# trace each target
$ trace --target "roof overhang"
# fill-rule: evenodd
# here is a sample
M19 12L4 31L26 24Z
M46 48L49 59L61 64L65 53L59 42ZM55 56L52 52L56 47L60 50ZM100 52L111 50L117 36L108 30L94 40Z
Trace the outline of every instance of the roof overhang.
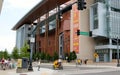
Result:
M12 30L16 30L24 24L30 24L34 22L32 21L34 21L41 16L42 16L47 13L51 10L57 7L58 6L59 6L71 0L43 0L39 3L31 10L19 21L17 23L12 29Z

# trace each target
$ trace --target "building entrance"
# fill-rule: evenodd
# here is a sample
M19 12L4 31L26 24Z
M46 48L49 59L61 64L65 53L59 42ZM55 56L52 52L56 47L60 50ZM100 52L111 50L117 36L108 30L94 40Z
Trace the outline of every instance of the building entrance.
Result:
M63 42L63 34L60 34L59 37L59 58L63 58L64 57L63 50L64 49L63 45L64 47Z
M99 56L99 62L108 62L109 60L109 51L107 50L96 50L96 54L97 52Z

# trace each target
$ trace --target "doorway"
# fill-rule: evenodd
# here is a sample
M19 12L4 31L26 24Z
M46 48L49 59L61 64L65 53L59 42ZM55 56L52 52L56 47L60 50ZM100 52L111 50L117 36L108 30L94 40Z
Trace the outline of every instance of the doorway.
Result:
M59 37L59 58L63 58L64 56L64 50L62 49L64 49L63 45L64 47L63 38L64 40L63 35L64 34L60 34Z

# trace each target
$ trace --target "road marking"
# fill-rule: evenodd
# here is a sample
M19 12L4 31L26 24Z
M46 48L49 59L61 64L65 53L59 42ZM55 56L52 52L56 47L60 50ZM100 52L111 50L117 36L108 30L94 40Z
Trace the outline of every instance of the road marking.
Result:
M22 75L28 75L26 74L19 74Z
M48 75L48 73L46 72L42 72L41 75Z

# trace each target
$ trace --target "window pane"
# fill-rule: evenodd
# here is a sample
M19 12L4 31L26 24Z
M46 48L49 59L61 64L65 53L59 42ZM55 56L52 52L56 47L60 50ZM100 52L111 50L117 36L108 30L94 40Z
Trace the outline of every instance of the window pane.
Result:
M94 20L94 29L98 29L98 19L96 20Z

